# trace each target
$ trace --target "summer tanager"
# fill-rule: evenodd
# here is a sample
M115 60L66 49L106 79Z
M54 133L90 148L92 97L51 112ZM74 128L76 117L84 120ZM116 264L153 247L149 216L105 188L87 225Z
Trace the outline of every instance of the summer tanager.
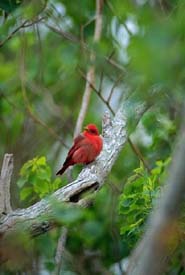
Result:
M101 136L99 136L98 130L95 124L88 124L84 129L83 133L82 133L75 138L74 141L73 145L69 151L66 159L62 167L57 173L57 175L62 175L67 168L72 165L80 163L84 164L88 164L94 161L96 157L100 154L101 151L103 146L103 142Z
M100 153L102 149L103 143L101 136L100 136L97 128L95 124L90 124L85 127L83 132L74 139L74 143L70 150L69 151L66 159L62 167L56 174L57 175L62 175L67 168L75 164L88 164L94 161L95 159Z

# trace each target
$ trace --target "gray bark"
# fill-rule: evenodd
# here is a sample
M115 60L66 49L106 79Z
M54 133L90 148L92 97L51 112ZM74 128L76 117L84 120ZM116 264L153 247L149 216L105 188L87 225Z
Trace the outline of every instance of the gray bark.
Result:
M3 161L1 173L0 178L0 215L3 213L7 213L11 212L10 197L10 187L11 177L13 170L13 155L11 154L5 154Z

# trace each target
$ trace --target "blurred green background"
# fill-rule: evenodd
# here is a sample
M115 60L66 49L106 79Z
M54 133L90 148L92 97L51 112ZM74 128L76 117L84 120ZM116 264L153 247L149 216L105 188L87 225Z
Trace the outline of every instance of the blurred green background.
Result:
M11 260L3 265L0 274L31 274L74 274L124 274L124 263L143 231L146 218L155 202L165 178L167 169L183 115L182 110L184 99L185 69L185 0L106 0L102 1L102 34L99 42L95 43L93 39L96 15L96 1L83 0L69 1L53 1L37 0L27 1L5 0L0 2L0 157L0 165L5 153L14 153L14 173L12 179L11 191L13 208L27 207L68 182L67 175L56 179L55 173L64 160L68 149L71 145L85 87L85 80L82 76L92 64L95 68L95 83L96 91L92 89L88 110L83 124L96 123L101 131L102 116L106 110L116 112L121 103L129 99L129 108L132 113L139 102L149 106L136 127L131 127L131 139L142 155L149 169L146 168L127 142L107 179L103 188L94 197L92 206L87 209L56 209L56 219L68 228L65 247L60 270L56 270L55 256L58 239L64 230L61 226L44 235L31 240L28 236L20 237L22 245ZM183 237L181 247L175 250L167 275L185 274L184 262ZM77 167L72 171L74 179L82 167ZM91 51L95 54L95 61L90 60ZM16 243L10 249L15 250ZM183 233L183 221L181 225Z

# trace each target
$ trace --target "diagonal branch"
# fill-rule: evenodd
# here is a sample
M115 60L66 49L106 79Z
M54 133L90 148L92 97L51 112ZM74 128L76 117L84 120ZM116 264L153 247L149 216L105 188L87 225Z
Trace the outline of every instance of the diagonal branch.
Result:
M84 168L76 180L54 192L48 199L44 199L33 205L25 209L17 210L10 213L0 220L0 235L2 236L16 230L16 226L20 226L29 232L34 236L44 233L56 225L54 222L54 214L52 205L52 201L56 200L62 203L74 204L83 206L83 200L80 199L87 190L93 192L102 187L105 182L105 179L110 171L126 141L126 118L123 111L119 110L112 121L109 115L104 116L103 127L104 145L102 153L94 163ZM41 220L44 215L45 218Z
M0 41L0 48L4 46L4 44L10 40L18 31L24 28L26 28L38 23L42 21L44 21L42 20L46 18L44 17L38 17L40 18L36 18L35 20L30 21L26 20L23 22L10 33L4 40Z

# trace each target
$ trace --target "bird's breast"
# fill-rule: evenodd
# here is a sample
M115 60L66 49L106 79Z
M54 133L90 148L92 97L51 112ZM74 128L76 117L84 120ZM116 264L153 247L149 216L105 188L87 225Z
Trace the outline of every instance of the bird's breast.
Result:
M92 138L90 138L91 149L90 152L93 156L95 158L99 155L101 151L103 146L103 142L101 137L99 136L96 137L96 136Z

